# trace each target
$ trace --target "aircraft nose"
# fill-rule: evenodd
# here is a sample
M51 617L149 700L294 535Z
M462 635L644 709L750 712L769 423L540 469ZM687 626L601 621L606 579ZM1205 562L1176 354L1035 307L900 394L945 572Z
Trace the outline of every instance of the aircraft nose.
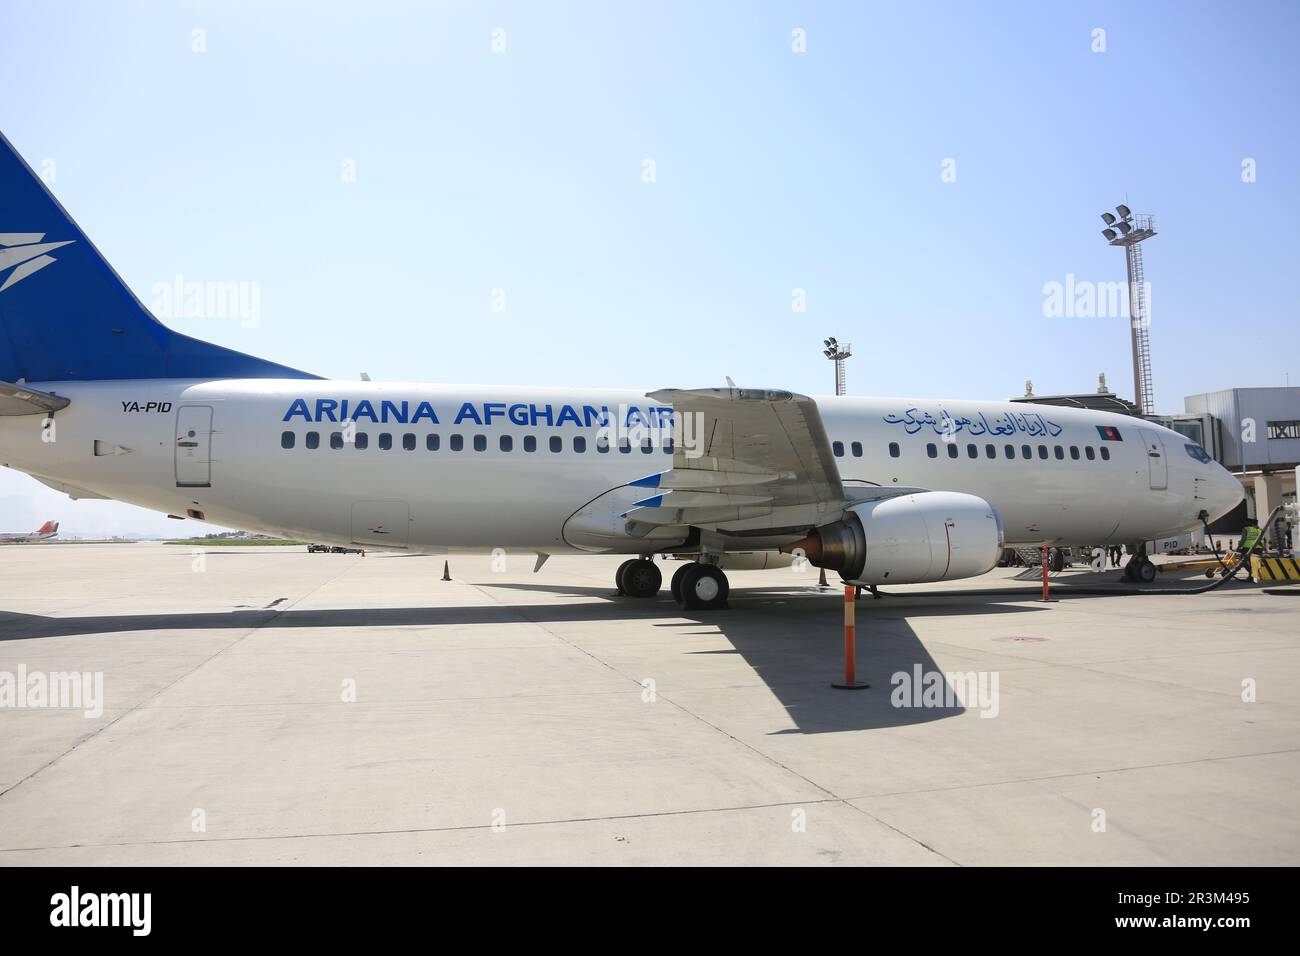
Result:
M1210 520L1216 519L1235 509L1245 496L1245 490L1240 480L1234 475L1220 465L1216 465L1216 479L1214 483L1214 491L1212 500L1214 504Z

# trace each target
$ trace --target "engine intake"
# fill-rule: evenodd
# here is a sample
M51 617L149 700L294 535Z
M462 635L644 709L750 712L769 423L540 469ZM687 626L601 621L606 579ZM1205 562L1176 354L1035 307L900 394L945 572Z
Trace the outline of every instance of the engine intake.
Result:
M923 583L977 576L994 567L1004 545L1003 525L995 508L983 499L973 495L954 492L923 492L861 503L848 508L843 519L819 528L806 538L781 550L788 552L802 551L811 564L838 572L847 584Z

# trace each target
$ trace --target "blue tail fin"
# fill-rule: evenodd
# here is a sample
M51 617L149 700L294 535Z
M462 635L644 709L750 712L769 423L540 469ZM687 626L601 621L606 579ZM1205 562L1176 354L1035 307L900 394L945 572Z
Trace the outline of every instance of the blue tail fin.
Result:
M4 136L0 134L0 381L51 382L55 381L178 378L195 379L256 378L311 378L315 376L176 333L158 322L125 285Z

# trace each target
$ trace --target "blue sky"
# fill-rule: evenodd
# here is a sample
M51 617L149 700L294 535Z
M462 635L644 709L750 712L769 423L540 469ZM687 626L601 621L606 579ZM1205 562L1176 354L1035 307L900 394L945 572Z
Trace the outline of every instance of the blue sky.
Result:
M2 130L36 168L52 160L55 193L146 304L172 279L256 283L259 316L168 319L179 330L328 376L399 380L666 387L737 383L828 392L832 375L819 344L828 333L855 344L848 385L853 393L998 398L1020 394L1028 377L1040 394L1093 389L1102 370L1116 391L1131 397L1127 323L1120 317L1044 317L1044 284L1122 280L1123 256L1101 239L1098 212L1121 201L1155 217L1159 234L1144 246L1153 302L1151 333L1157 408L1180 412L1184 394L1236 386L1300 384L1295 278L1300 272L1298 3L447 3L45 3L0 7ZM18 475L0 474L0 526L11 531L50 516L90 531L176 529L125 506L68 502ZM794 29L806 31L806 53L791 50ZM805 289L807 311L792 310L793 289ZM1243 160L1254 160L1257 181L1242 182Z

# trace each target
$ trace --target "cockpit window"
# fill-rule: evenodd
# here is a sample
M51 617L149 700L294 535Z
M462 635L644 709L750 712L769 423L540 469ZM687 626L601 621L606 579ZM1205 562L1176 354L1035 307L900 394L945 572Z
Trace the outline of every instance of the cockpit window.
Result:
M1195 460L1202 463L1210 463L1212 460L1208 454L1198 445L1194 444L1186 444L1185 449L1188 455Z

